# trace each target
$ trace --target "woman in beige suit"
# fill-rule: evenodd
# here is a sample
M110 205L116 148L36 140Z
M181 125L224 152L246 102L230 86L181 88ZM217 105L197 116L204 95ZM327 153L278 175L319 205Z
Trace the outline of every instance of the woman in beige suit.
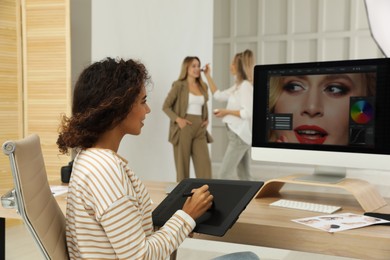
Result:
M186 57L183 61L180 75L178 80L174 81L171 89L167 96L163 105L163 110L170 119L169 140L172 144L174 149L174 156L178 182L189 177L190 167L190 160L192 157L196 178L211 178L211 162L207 143L212 141L211 135L207 132L208 118L208 110L207 106L208 96L208 88L205 82L201 78L200 61L198 57Z

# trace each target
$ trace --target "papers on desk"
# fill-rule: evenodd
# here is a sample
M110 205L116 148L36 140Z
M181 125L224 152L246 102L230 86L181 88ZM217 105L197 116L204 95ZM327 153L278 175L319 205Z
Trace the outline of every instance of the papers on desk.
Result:
M53 196L58 196L64 194L68 192L68 186L55 185L51 185L50 188L52 192Z
M376 224L385 223L389 223L390 221L382 219L361 215L350 213L345 213L341 214L336 214L305 218L291 220L294 222L306 225L315 228L323 230L331 233L346 230L368 226Z

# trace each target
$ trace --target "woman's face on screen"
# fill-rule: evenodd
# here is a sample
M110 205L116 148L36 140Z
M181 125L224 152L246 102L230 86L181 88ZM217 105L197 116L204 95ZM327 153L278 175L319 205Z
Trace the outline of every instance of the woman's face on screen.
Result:
M275 131L279 141L310 144L332 144L343 145L348 144L350 96L366 96L366 91L365 80L363 80L362 74L357 73L353 74L308 75L296 76L287 76L282 78L281 85L282 91L275 105L274 113L288 113L293 115L293 131L283 131L279 130Z

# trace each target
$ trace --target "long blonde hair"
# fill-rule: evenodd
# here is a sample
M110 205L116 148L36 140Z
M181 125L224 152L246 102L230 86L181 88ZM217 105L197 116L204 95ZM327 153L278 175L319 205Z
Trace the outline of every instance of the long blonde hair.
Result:
M188 74L188 69L190 65L193 61L195 59L199 62L199 66L201 64L200 60L198 57L194 56L189 56L185 57L182 63L180 74L178 80L180 81L187 80ZM205 93L206 97L208 97L208 86L202 79L200 75L197 79L196 77L196 82L201 86Z
M236 54L233 61L234 64L236 69L237 75L236 75L238 84L244 80L249 80L253 85L253 78L254 60L254 56L252 51L248 49L244 51Z

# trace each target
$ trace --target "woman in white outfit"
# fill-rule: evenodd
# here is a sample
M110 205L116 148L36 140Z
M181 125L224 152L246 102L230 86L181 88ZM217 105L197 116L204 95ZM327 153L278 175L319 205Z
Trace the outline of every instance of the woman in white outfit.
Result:
M222 91L218 89L210 74L211 70L208 63L204 72L214 98L219 101L227 101L226 108L214 109L215 116L219 118L226 124L229 143L223 158L219 174L219 178L228 179L235 178L237 173L239 179L246 180L250 180L250 152L252 136L251 126L252 118L253 90L253 76L254 58L252 50L245 50L244 52L238 53L235 56L230 67L231 74L235 77L235 84L231 87Z

